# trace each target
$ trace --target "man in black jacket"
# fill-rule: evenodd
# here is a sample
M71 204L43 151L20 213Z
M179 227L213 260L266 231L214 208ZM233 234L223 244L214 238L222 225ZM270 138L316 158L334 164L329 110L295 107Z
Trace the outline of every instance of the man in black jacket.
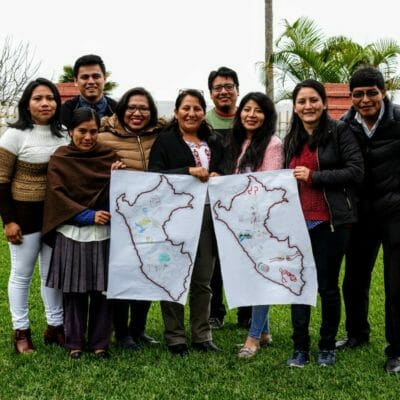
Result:
M84 107L89 107L95 110L99 117L110 116L115 112L116 101L103 94L106 78L106 70L104 62L99 56L90 54L82 56L76 60L73 70L74 74L74 81L80 92L80 95L74 97L63 104L61 108L61 121L64 126L69 127L71 120L73 111L77 108Z
M368 309L371 275L380 246L382 243L384 260L385 300L385 331L388 344L386 351L387 359L385 371L395 373L400 372L400 108L387 99L384 78L380 71L371 67L363 67L354 72L350 80L350 88L353 105L342 119L348 123L358 140L364 157L365 165L365 181L360 189L359 212L359 221L354 227L350 244L346 257L346 267L343 285L343 292L346 311L346 329L349 337L336 343L337 348L353 348L369 342L370 327L368 321Z

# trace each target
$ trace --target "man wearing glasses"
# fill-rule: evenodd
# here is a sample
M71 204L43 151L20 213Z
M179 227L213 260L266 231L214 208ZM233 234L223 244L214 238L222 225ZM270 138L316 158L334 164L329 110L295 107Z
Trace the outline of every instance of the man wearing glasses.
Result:
M71 121L73 111L77 108L86 107L92 108L98 115L100 119L105 116L111 116L115 111L116 101L107 96L103 93L106 80L106 70L104 62L99 56L90 54L82 56L76 60L73 69L75 85L78 87L80 94L66 101L61 108L61 123L68 128Z
M207 112L206 116L206 120L221 136L224 146L228 146L232 125L236 110L236 104L239 93L239 83L237 73L232 69L225 67L221 67L217 70L211 71L208 78L208 87L210 92L210 96L214 104L214 108Z
M214 108L207 112L206 116L206 120L220 136L225 148L229 145L231 130L237 106L236 105L239 94L239 80L236 72L230 68L222 66L217 70L211 71L208 78L208 87L210 92L210 96L214 104ZM211 283L212 294L213 293L211 302L210 323L212 329L218 329L222 327L224 323L224 318L226 314L226 310L223 301L223 286L219 258L217 258ZM245 328L249 327L251 315L251 307L242 307L238 309L238 325Z
M353 228L351 240L346 257L346 266L343 287L343 292L346 311L346 329L349 336L345 339L337 342L337 349L358 347L369 342L370 327L368 321L369 290L372 272L380 245L383 246L385 293L385 332L388 345L385 351L387 358L385 370L392 373L400 373L400 108L387 98L383 74L373 67L362 67L354 72L350 80L350 88L352 99L352 106L342 119L347 122L358 140L364 156L365 166L365 179L360 191L360 200L358 205L359 221Z

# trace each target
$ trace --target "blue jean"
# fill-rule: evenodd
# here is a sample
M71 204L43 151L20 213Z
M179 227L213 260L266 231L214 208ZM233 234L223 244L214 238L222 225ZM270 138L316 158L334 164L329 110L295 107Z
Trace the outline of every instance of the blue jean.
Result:
M259 340L263 334L269 334L269 305L258 305L252 307L252 314L251 325L248 334L248 336Z

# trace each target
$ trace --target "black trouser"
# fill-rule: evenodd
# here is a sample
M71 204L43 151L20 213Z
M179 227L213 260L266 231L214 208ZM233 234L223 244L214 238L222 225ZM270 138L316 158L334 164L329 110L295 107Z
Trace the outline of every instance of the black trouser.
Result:
M345 272L343 284L343 296L346 313L346 320L345 325L348 337L356 339L361 342L369 342L370 326L368 320L369 298L369 293L372 273L380 246L380 241L377 227L372 221L371 216L360 219L358 223L354 225L351 232L349 244L346 254Z
M220 261L218 256L217 256L214 268L214 270L210 285L212 292L211 305L210 314L210 318L217 318L222 321L226 314L226 309L223 300L223 283L222 278Z
M250 322L252 315L252 307L250 306L241 306L243 307L238 307L237 312L237 316L238 324L241 326L248 328L250 326L248 326Z
M113 300L114 324L115 336L117 340L120 340L127 336L131 336L135 339L141 337L145 332L145 328L149 309L151 305L151 301L139 300Z
M86 343L89 350L108 349L110 338L112 331L112 310L109 302L101 292L94 291L86 293L64 293L63 297L64 303L64 318L65 340L65 346L69 349L84 350ZM86 331L87 333L87 341L86 338Z
M350 234L349 229L343 228L338 228L332 233L328 224L324 223L319 225L310 231L310 237L317 271L318 289L321 300L322 323L321 321L319 348L322 350L331 350L335 348L335 340L340 321L340 291L338 285L340 267L346 248ZM295 350L309 351L310 345L309 327L311 307L307 305L292 305L293 338Z
M388 345L385 350L387 357L400 357L400 215L382 222L382 241L384 260L385 296L385 332Z

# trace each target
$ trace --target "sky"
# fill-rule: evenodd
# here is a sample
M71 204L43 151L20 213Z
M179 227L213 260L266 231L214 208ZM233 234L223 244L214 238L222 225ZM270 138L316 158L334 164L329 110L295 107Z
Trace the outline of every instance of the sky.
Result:
M29 42L35 54L35 61L42 63L38 75L57 81L65 64L72 65L79 56L90 53L98 54L102 57L111 75L109 79L117 82L119 86L112 94L117 99L127 90L135 86L143 86L151 92L156 100L174 100L181 88L196 88L204 91L207 102L210 101L207 86L207 79L209 72L223 65L230 67L238 72L240 84L240 96L255 90L263 90L258 64L264 58L264 0L256 0L72 0L62 1L54 0L18 0L1 2L0 46L7 35L16 43L20 41ZM344 35L363 45L385 38L390 38L400 42L399 18L395 0L372 1L348 0L323 1L319 0L273 0L274 40L282 33L284 19L292 23L299 17L306 16L312 19L326 36Z

